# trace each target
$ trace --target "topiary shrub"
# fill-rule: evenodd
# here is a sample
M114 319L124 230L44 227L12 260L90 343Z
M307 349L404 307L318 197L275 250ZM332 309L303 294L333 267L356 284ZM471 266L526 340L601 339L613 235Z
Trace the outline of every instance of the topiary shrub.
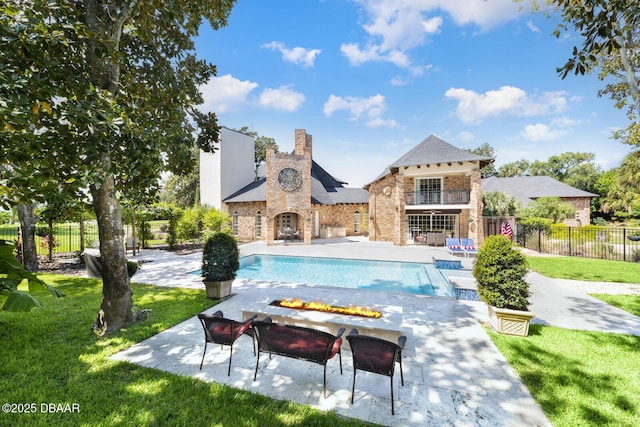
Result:
M523 279L527 272L527 262L525 256L519 251L515 249L512 241L504 235L494 235L487 238L479 249L473 271L477 284L478 293L481 300L491 306L500 308L524 311L528 310L529 284Z
M220 232L209 235L206 240L203 251L202 268L202 276L205 281L220 281L233 280L239 267L239 254L236 237L226 233Z

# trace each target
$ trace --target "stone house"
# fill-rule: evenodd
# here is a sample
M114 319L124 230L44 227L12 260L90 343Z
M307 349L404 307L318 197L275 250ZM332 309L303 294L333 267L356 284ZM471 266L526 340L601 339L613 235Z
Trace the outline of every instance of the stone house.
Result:
M576 210L575 216L564 221L564 223L570 226L576 227L590 224L590 202L593 197L598 197L598 195L578 189L548 176L522 176L505 178L491 177L482 179L483 192L497 191L513 197L524 207L539 198L544 197L557 197L562 201L571 204Z
M256 179L252 168L252 176L246 176L242 185L222 196L220 209L231 214L233 233L241 240L266 240L269 245L277 241L298 241L310 244L312 238L324 238L367 234L368 192L361 188L348 188L345 182L335 178L312 159L312 137L303 130L295 130L295 147L293 153L277 153L272 150L267 151L265 172ZM237 147L226 143L223 134L220 150L213 155L202 153L200 158L201 178L208 173L201 170L215 168L210 159L225 151L234 151ZM240 163L248 163L253 166L254 156L251 150L251 154L234 160L240 170L245 170ZM209 182L201 180L201 193L208 192ZM224 182L225 177L214 177L211 181L215 184L215 178Z
M472 237L478 246L485 239L481 220L482 208L481 168L487 164L493 162L493 158L477 155L458 148L432 135L392 163L372 182L365 186L369 193L369 239L373 241L392 241L397 246L422 241L433 233L443 237Z

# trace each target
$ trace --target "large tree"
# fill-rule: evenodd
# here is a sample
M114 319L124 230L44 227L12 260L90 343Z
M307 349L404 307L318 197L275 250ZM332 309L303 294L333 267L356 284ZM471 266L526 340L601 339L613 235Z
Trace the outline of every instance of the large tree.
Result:
M6 179L17 188L35 188L42 182L76 182L89 189L98 223L103 270L103 298L95 327L103 333L119 329L135 320L127 269L119 197L124 191L135 198L156 189L160 172L165 169L180 171L186 167L190 158L189 149L195 146L211 152L219 136L215 115L199 113L194 107L203 101L198 88L215 74L215 66L196 58L193 41L205 17L215 30L225 24L234 0L177 0L168 2L160 0L88 0L72 2L51 2L47 0L5 0L0 7L0 137L3 142L2 153L15 172ZM24 199L33 199L33 195L26 191ZM37 182L31 176L42 177Z
M271 147L277 152L279 148L274 138L263 136L258 136L258 133L254 131L249 131L249 126L244 126L236 131L246 134L255 138L254 145L254 166L255 180L258 180L258 173L260 166L264 164L266 160L267 149Z
M598 95L606 95L615 101L615 106L621 109L626 108L630 123L626 128L615 133L616 137L631 145L640 146L640 124L638 115L640 110L640 3L636 0L548 0L536 2L538 6L543 3L559 10L563 21L553 32L558 38L569 31L576 31L581 37L581 45L573 47L571 55L564 65L557 70L563 79L570 73L581 74L597 72L600 79L607 82Z

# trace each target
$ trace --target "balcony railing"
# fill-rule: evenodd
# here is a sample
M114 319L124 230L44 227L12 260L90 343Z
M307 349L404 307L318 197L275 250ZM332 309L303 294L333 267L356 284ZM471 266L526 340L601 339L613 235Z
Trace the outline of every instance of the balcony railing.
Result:
M470 190L445 190L441 191L428 191L406 192L405 195L405 199L406 205L451 205L468 204L470 200Z

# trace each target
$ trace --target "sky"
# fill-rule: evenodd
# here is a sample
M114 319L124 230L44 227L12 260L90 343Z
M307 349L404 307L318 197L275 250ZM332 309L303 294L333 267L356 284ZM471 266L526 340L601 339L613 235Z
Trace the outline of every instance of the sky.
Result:
M576 34L551 35L560 18L522 10L510 0L243 0L238 1L231 12L227 26L214 31L205 23L195 44L198 56L217 65L217 75L201 88L205 101L200 110L216 112L219 124L236 130L246 126L259 135L274 138L281 151L293 151L295 129L305 129L313 138L313 157L327 172L357 188L367 184L379 176L383 169L432 134L462 149L473 149L487 143L496 150L495 167L522 159L546 161L549 157L567 152L587 152L595 154L595 161L604 171L618 166L631 147L610 138L612 132L629 124L624 112L615 108L612 100L596 95L605 84L594 75L560 77L555 69L563 65L580 39Z

